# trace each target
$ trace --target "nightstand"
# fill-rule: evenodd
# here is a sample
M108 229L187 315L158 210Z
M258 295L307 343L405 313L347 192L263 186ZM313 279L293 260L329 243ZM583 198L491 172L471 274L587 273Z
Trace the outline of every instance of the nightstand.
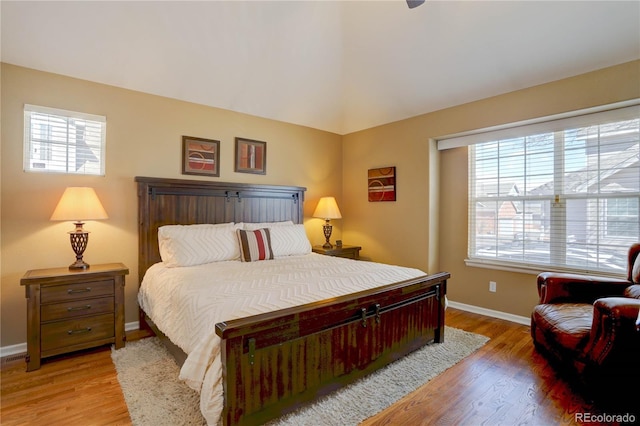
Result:
M21 279L20 284L25 286L27 302L27 372L38 369L43 358L106 344L114 344L117 350L125 345L124 318L124 297L125 275L129 273L128 268L120 262L119 263L92 265L87 270L69 270L68 267L30 270Z
M360 246L343 245L339 247L334 245L333 248L325 248L320 245L311 247L313 252L325 255L348 258L357 260L359 257Z

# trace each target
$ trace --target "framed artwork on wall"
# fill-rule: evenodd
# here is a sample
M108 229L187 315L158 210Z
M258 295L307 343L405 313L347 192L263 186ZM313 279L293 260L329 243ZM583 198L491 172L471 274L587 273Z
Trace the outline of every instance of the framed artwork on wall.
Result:
M235 171L243 173L266 174L266 142L236 137L235 140Z
M187 136L182 136L183 150L183 160L182 173L190 175L201 175L206 176L219 177L220 173L219 166L220 141Z
M368 201L372 202L391 201L396 201L396 167L382 167L384 168L368 169Z

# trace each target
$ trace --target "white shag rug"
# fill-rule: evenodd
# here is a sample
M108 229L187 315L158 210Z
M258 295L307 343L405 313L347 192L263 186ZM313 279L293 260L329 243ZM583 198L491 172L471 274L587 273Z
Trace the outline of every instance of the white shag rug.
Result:
M382 369L324 397L288 415L269 423L270 426L338 426L355 425L383 410L477 350L488 341L488 337L449 327L445 327L445 343L427 345ZM129 411L134 426L185 425L201 425L206 424L199 410L199 394L178 379L179 369L173 358L156 338L147 338L126 344L124 348L118 350L112 349L112 357Z

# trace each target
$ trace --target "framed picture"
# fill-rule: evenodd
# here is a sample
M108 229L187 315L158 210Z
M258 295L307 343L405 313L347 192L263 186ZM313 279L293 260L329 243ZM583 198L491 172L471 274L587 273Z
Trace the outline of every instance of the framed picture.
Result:
M396 201L396 167L383 167L385 168L368 169L368 201L372 202L391 201Z
M215 177L219 177L220 173L219 166L219 160L220 142L216 140L212 140L187 136L182 136L183 148L183 161L182 174L210 176Z
M235 171L243 173L266 174L266 142L259 141L235 137Z

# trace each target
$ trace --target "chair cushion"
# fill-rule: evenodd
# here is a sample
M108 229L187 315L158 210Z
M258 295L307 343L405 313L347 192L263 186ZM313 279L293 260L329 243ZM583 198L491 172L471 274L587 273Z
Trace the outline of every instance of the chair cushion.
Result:
M638 284L627 287L624 292L624 297L634 298L636 299L640 299L640 285L639 286Z
M573 303L560 303L558 304L540 304L535 307L532 316L534 322L540 336L544 336L547 341L542 343L547 347L559 346L572 352L579 352L586 344L591 330L593 315L593 307L591 304Z

